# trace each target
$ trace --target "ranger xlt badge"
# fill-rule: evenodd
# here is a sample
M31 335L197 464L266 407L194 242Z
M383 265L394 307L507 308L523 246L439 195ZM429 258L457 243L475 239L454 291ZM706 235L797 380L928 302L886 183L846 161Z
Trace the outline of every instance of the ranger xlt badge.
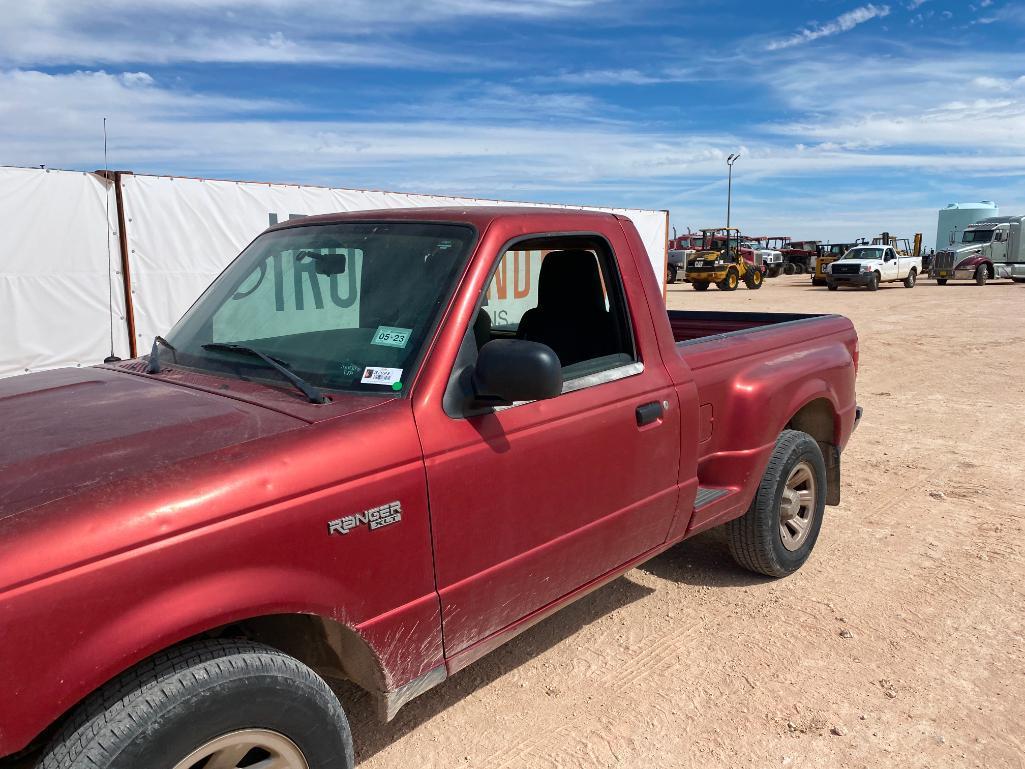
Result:
M377 507L369 509L361 513L340 518L329 522L328 529L330 535L339 534L345 535L358 526L366 525L372 531L401 521L402 515L401 503L397 500Z

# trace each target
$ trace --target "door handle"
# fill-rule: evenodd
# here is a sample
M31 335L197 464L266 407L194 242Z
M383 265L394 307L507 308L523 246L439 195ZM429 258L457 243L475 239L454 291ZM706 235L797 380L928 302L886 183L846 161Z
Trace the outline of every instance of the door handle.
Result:
M663 404L659 400L641 405L636 408L636 419L638 427L644 426L653 423L662 417L664 412Z

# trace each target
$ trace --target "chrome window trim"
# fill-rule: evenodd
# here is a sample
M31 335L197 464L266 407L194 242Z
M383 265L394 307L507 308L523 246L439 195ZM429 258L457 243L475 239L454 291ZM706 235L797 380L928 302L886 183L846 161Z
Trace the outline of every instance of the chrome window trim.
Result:
M572 379L563 383L562 395L642 374L644 370L644 362L634 361L633 362ZM519 401L506 406L495 406L493 411L498 412L536 402L537 401Z

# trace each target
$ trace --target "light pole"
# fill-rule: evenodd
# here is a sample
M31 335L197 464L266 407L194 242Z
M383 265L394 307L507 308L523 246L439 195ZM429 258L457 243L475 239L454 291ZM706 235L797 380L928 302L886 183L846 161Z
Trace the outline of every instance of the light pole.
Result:
M728 189L726 230L726 261L729 262L731 257L730 251L731 243L730 221L731 207L732 168L734 163L740 158L739 152L728 156L726 162L728 166Z

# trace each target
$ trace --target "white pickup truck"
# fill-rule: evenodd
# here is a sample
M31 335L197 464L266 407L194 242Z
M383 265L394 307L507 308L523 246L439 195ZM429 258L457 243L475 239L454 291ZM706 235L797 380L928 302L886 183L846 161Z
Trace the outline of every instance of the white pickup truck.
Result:
M906 288L913 288L922 269L921 257L901 255L894 247L885 245L867 245L851 248L839 259L825 266L827 288L833 292L843 285L862 286L873 292L883 283L901 281Z

